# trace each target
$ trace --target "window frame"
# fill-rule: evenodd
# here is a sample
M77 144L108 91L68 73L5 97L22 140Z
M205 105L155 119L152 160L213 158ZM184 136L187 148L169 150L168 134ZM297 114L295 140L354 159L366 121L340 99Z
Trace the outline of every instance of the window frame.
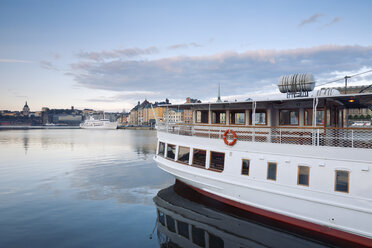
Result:
M229 124L232 125L237 125L239 126L246 125L247 121L246 118L247 120L247 115L245 110L244 109L242 110L230 110L229 115ZM244 114L244 123L231 123L232 117L231 119L233 113L234 115L238 113L241 114L241 113ZM251 112L248 112L248 116L249 114ZM234 119L235 121L235 116Z
M222 152L214 151L210 150L209 153L210 157L209 155L209 167L208 169L218 172L222 172L224 171L225 163L226 153ZM212 157L212 152L217 153L219 153L224 154L223 167L223 169L222 170L214 168L211 167Z
M209 115L208 110L195 110L195 123L202 124L209 124ZM203 112L207 112L207 122L203 122ZM198 122L198 118L197 115L199 111L200 113L200 122Z
M227 111L225 110L211 110L211 124L216 125L226 125L227 117ZM219 115L221 114L225 114L225 122L213 122L213 114ZM219 118L221 121L220 115Z
M298 165L297 180L297 185L302 186L304 186L309 187L310 185L310 166L302 165ZM308 182L307 186L306 184L301 184L299 183L300 177L299 179L300 173L299 175L300 171L300 167L306 167L308 170Z
M191 148L190 147L182 146L179 145L178 147L177 162L184 164L187 164L188 166L190 159ZM180 154L179 153L181 149L181 148L185 148L189 149L189 159L187 163L183 161L181 161L179 160L180 156L179 156Z
M268 116L267 111L268 113L267 109L262 109L264 110L258 109L258 110L256 109L255 113L265 113L265 124L254 124L256 125L263 126L267 126L268 124ZM253 126L253 121L252 123L253 117L253 112L251 109L249 112L249 125Z
M306 124L306 115L305 117L307 110L311 110L309 111L313 112L313 109L311 108L305 108L303 112L303 122L304 126L310 126L314 125L312 123L310 124ZM318 112L319 111L323 111L323 124L316 124L316 126L324 126L325 121L324 118L324 108L317 108L316 112L317 111ZM315 121L316 123L316 120Z
M300 124L300 109L296 108L291 108L287 109L279 109L279 117L278 122L279 120L279 126L299 126ZM296 112L298 113L297 117L298 119L297 124L281 124L281 117L282 113L281 112L284 111L289 111L289 122L290 120L290 113L292 112Z
M165 150L166 146L166 143L161 141L159 141L158 146L158 154L156 154L165 158L166 157L165 154L166 148ZM160 154L160 143L164 144L164 149L163 154Z
M277 179L278 165L277 167L278 163L276 162L267 162L267 175L266 179L269 180L273 181L277 181ZM275 164L275 179L273 179L269 178L269 164Z
M165 158L167 158L167 159L175 161L176 159L176 155L177 155L176 153L177 149L177 145L173 144L169 144L169 142L166 147L167 149L166 148L166 153ZM168 157L168 152L169 152L168 150L169 146L173 146L175 147L174 158L172 158Z
M195 154L195 150L198 150L205 151L205 155L207 158L207 150L205 149L193 148L192 164L191 165L195 167L202 168L206 169L207 162L205 157L205 159L204 166L195 164L194 161L194 157L196 153Z
M337 192L344 193L348 194L350 190L350 171L347 170L337 169L335 171L334 191ZM337 172L346 172L347 174L347 191L342 191L336 190L337 188Z
M242 161L241 166L241 175L245 176L249 176L250 172L250 159L241 158L243 159L240 160ZM246 160L248 161L248 174L243 174L243 161Z

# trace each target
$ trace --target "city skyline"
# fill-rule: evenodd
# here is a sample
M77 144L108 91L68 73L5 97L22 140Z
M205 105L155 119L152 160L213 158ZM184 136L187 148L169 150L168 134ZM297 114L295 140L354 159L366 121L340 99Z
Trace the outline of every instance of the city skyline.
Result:
M0 6L0 28L2 36L0 40L0 90L3 94L0 100L0 109L21 110L26 100L34 111L43 107L58 108L90 108L108 111L130 110L139 100L150 99L154 102L163 100L168 97L172 103L182 103L188 96L210 102L216 99L219 84L221 84L221 100L243 99L254 96L259 97L262 91L275 92L278 78L284 74L303 72L313 73L319 83L348 75L372 69L372 35L369 31L371 20L369 12L372 3L368 1L281 1L235 1L229 4L221 1L191 2L184 3L165 1L141 3L116 1L1 1ZM371 84L371 73L354 79L362 84ZM350 85L356 84L351 80Z

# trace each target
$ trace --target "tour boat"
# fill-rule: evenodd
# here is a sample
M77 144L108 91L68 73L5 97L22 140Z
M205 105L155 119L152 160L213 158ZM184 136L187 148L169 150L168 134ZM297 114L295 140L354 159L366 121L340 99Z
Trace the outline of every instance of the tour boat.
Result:
M364 127L352 127L348 119L350 109L372 108L372 93L341 94L330 90L311 92L315 86L315 80L311 74L296 74L279 78L279 91L287 94L287 98L228 102L204 103L189 103L177 105L168 105L167 108L181 109L193 112L193 124L158 124L157 132L158 144L154 159L160 168L171 174L178 180L206 196L255 214L307 232L316 235L358 246L372 247L372 128Z
M89 120L85 120L84 122L80 124L80 127L86 129L117 129L117 122L111 122L107 119L104 119L96 120L92 117L91 116Z

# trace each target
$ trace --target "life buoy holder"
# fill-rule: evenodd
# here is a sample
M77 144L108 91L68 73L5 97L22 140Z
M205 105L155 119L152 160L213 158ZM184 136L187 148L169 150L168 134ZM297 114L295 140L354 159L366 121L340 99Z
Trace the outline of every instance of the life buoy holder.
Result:
M223 136L223 139L226 145L232 146L236 144L235 143L237 142L237 136L235 132L233 130L229 129L227 130L226 130ZM229 142L227 139L227 136L230 132L233 136L233 140Z

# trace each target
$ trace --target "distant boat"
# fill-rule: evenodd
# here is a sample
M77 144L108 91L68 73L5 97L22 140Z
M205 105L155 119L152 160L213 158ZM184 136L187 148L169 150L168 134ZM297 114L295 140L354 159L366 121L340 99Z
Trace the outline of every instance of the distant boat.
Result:
M92 117L91 116L89 120L85 120L84 122L80 124L80 128L89 129L117 129L117 122L111 122L107 119L104 119L96 120Z

